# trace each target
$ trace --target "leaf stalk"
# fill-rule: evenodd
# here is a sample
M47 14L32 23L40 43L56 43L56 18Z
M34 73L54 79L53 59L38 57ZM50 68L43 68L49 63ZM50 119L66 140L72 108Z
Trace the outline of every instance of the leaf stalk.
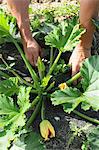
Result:
M78 73L72 77L72 78L67 81L66 80L67 85L71 85L73 82L81 77L81 73L80 72Z
M48 74L46 75L51 75L59 60L62 53L62 51L59 51L59 53L56 58L53 64L49 70Z
M76 110L75 110L72 112L79 116L91 122L99 125L99 120L89 117L81 113Z

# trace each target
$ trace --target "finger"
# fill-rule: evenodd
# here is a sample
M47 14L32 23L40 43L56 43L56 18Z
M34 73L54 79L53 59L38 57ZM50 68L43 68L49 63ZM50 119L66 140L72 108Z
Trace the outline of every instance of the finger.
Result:
M34 66L34 60L32 56L33 55L26 55L27 58L31 65Z
M37 66L37 64L38 56L39 56L36 52L34 57L33 55L33 57L34 65Z
M75 73L76 75L79 70L79 66L74 66L72 63L72 77L73 75L74 77Z
M34 62L34 58L32 57L28 59L30 60L29 61L32 66L35 66Z

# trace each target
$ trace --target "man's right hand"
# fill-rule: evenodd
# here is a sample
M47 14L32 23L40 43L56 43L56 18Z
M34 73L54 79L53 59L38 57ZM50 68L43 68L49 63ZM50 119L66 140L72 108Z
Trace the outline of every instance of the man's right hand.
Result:
M78 45L74 50L70 58L69 63L72 67L72 76L73 76L78 72L80 71L80 68L85 59L91 56L91 51L83 48L80 48Z
M31 64L31 65L36 66L38 58L38 57L41 53L41 48L35 40L35 39L31 40L26 41L28 42L23 42L24 50L27 58Z

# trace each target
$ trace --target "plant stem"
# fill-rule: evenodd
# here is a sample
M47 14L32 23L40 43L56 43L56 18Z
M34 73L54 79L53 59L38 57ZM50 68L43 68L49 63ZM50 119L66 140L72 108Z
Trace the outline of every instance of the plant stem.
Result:
M59 60L62 53L60 50L59 53L56 58L48 73L47 75L51 75L56 65Z
M28 121L26 125L27 128L32 124L40 110L42 102L42 101L41 97L37 105L36 106L35 110L34 111Z
M72 77L72 78L67 81L66 80L67 85L71 85L74 81L81 77L81 73L80 72L78 73Z
M54 87L55 83L56 82L52 82L46 90L46 92L48 92Z
M42 122L45 118L45 109L44 104L44 100L43 98L42 105L41 112L41 116Z
M31 105L30 109L33 109L34 107L38 102L40 98L39 97L38 95L32 102Z
M87 120L96 124L99 124L99 120L89 117L75 110L72 112L79 116Z
M38 81L39 79L37 75L28 61L25 56L22 50L19 45L16 41L17 40L15 40L11 37L13 42L21 55L21 56L23 59L26 65L26 66L28 69L34 82L36 85L37 87L38 85Z
M53 47L51 47L50 56L50 64L49 68L51 68L53 61Z
M32 89L31 92L31 93L35 94L39 94L38 93L36 89Z

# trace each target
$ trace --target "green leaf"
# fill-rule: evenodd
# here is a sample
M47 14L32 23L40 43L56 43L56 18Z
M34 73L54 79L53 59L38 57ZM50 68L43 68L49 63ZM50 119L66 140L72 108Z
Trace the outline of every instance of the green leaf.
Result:
M9 145L10 146L12 139L13 141L14 135L9 129L6 134L4 136L0 136L0 149L3 150L8 150Z
M13 144L13 145L10 150L44 150L45 148L45 147L41 140L41 137L37 134L33 132L29 133L28 135L26 134L21 135L21 137L16 139Z
M99 66L98 68L99 64L99 56L91 56L90 58L86 59L86 60L83 65L81 69L81 75L83 79L82 80L82 85L84 92L83 91L83 96L86 97L86 101L85 102L91 106L92 106L94 110L99 110Z
M82 67L80 71L81 73L82 78L83 77L82 81L82 85L85 92L86 89L87 91L94 90L98 88L99 88L99 66L98 68L99 64L99 56L95 55L96 56L91 56L91 57L85 60L85 62L84 62ZM93 92L97 92L99 91L95 91Z
M64 110L65 111L69 113L75 109L80 103L82 103L81 107L83 108L81 109L88 110L91 106L95 111L99 110L99 56L93 56L87 59L86 59L81 69L82 81L83 92L80 92L78 89L74 88L66 88L66 89L61 91L61 90L56 91L53 93L51 98L52 104L56 105L63 104Z
M10 27L8 23L8 17L7 19L5 15L1 10L0 12L0 30L3 34L1 35L5 35L5 33L8 33L9 34Z
M76 89L70 88L65 88L67 89L55 91L52 95L51 97L52 103L52 104L56 105L63 104L67 102L73 102L71 100L75 99L75 98L79 99L78 98L81 94L81 93L78 89L74 88Z
M24 126L26 121L26 117L24 113L28 110L30 106L29 99L29 94L31 90L31 87L25 88L27 87L23 87L21 86L19 90L18 98L17 103L18 106L17 107L15 103L14 105L14 101L13 99L2 94L0 94L0 118L1 116L0 121L0 125L1 127L6 126L10 124L11 124L11 128L13 128L13 130L18 130L16 129L20 126Z
M74 26L70 35L68 38L68 39L64 47L64 52L67 51L72 50L79 42L80 37L81 39L81 35L85 33L85 30L79 27L81 26L78 24Z
M31 87L27 87L27 88L23 86L21 86L19 90L18 99L18 101L17 102L20 108L20 111L23 111L23 113L26 112L29 107L30 107L29 96L31 89Z
M59 90L54 92L51 97L52 104L55 105L63 104L64 108L65 111L69 113L75 109L82 100L81 93L78 89L74 88L75 89L71 88L67 88L64 90Z
M1 81L0 84L0 94L5 94L7 96L11 96L16 93L18 93L18 88L19 90L18 83L18 78L12 77L6 80Z
M14 105L13 100L12 98L8 97L7 97L4 95L0 94L0 115L11 115L9 114L14 115L15 113L15 115L19 112L16 106Z
M18 137L19 137L23 134L27 133L27 131L25 129L21 130L23 129L19 130L17 130L19 131L15 133L14 131L6 129L7 130L0 130L0 149L2 150L6 150L10 149L11 146L12 148L12 144L14 140Z
M33 31L35 31L40 28L41 23L39 17L37 16L36 15L32 21L31 19L31 26Z
M79 27L79 25L78 21L76 17L73 17L71 20L67 21L63 21L59 26L54 28L52 32L51 32L45 37L46 45L51 45L49 46L54 47L62 51L63 52L68 51L66 50L71 50L78 44L79 40L79 39L81 36L85 31L85 30Z
M92 132L88 135L88 139L90 150L99 150L99 126L97 127L91 131Z
M8 97L7 97L4 95L0 95L0 117L1 115L0 122L0 127L7 126L12 123L13 124L13 128L20 126L23 126L25 123L25 119L24 121L25 117L23 113L22 115L19 110L15 105L12 98Z
M32 132L28 131L27 131L23 129L24 130L21 130L17 133L15 133L10 130L8 130L5 132L4 133L0 132L0 149L3 150L9 150L7 149L12 150L33 150L31 149L36 150L45 150L45 146L42 141L42 139L39 134L36 133L31 131Z
M7 42L12 42L11 37L12 35L14 38L16 30L15 25L15 18L12 17L12 20L11 17L7 16L4 12L0 11L0 44Z

